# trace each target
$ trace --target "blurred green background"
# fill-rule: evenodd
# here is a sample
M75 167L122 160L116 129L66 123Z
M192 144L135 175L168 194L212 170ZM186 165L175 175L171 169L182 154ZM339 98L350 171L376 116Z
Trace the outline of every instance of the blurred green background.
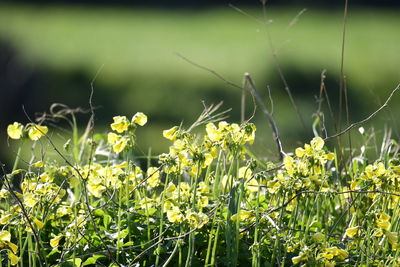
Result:
M22 104L31 117L36 112L46 111L52 103L62 103L72 107L88 107L90 84L98 72L94 85L94 104L96 108L96 130L104 133L115 114L130 116L140 110L149 116L149 124L138 131L138 143L144 154L150 146L155 154L165 151L169 143L162 139L161 131L182 122L187 125L194 121L203 109L202 101L207 104L224 101L224 109L231 108L229 121L239 121L241 92L225 83L209 72L197 68L176 55L178 53L197 63L214 70L232 82L241 84L244 72L250 72L267 104L271 106L266 87L270 88L276 121L281 132L285 150L289 150L312 136L311 126L317 106L321 70L327 69L326 85L333 105L338 107L340 66L343 25L343 11L339 8L309 8L303 13L303 5L267 8L267 26L259 21L265 21L261 6L240 6L247 16L228 6L198 9L179 9L131 8L107 6L9 4L0 4L0 51L1 129L0 154L4 161L10 161L4 133L8 124L16 120L27 123ZM350 7L347 22L344 67L350 105L350 120L355 121L365 117L379 107L391 91L400 81L400 18L398 9ZM259 110L254 120L258 127L256 151L272 156L276 155L270 128ZM388 109L371 123L380 127L385 124L397 131L400 97L396 96ZM274 51L307 127L302 127L298 116L289 101L272 56ZM247 117L252 113L252 104L248 96ZM332 122L326 113L328 128L333 135ZM269 31L274 49L269 45L267 31ZM89 117L82 116L82 126Z

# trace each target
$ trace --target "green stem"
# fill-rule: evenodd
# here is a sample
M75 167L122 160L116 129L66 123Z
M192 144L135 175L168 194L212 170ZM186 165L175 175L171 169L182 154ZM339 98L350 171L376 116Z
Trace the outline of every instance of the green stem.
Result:
M179 239L176 243L176 244L171 254L166 261L162 266L162 267L166 267L170 262L173 258L178 250L178 249L180 246L180 241Z
M159 236L159 241L161 241L162 237L163 228L164 220L163 222L164 208L164 193L161 194L160 213L160 217ZM159 266L160 257L161 245L162 242L160 242L157 247L156 254L157 254L156 257L155 266ZM168 186L169 180L169 174L167 174L163 192L165 192L166 187Z

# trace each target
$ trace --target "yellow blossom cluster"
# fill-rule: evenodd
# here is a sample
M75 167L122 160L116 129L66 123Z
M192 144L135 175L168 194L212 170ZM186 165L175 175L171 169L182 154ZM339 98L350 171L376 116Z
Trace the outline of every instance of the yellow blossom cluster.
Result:
M143 179L144 175L143 171L137 166L133 164L129 164L125 161L118 164L108 165L103 166L102 164L94 163L81 167L77 170L69 168L72 175L69 180L69 183L72 189L79 184L79 180L82 179L86 180L86 186L89 194L100 199L107 189L112 190L120 189L122 186L130 192L134 189L139 182Z
M399 181L400 183L400 166L394 162L389 162L387 169L383 162L377 161L376 163L370 164L366 166L364 171L359 174L350 184L350 188L353 190L366 187L370 190L382 190L389 191L395 193L399 193L398 186ZM393 200L397 202L399 197L393 197ZM368 195L372 198L374 198L377 196L372 195ZM391 206L392 208L395 206Z
M171 142L168 152L158 156L158 164L152 156L145 160L134 157L133 153L123 153L135 146L135 130L147 123L147 116L138 112L130 120L125 116L115 116L110 126L112 131L91 140L83 138L77 149L79 156L65 157L66 164L50 161L43 154L40 159L33 156L31 161L17 162L10 172L5 171L0 189L0 249L9 265L15 266L27 255L31 261L38 252L34 247L37 238L48 261L58 254L66 259L79 258L75 265L82 266L96 264L95 255L99 249L108 248L119 262L126 258L135 259L140 267L159 257L158 261L177 265L173 255L194 255L194 262L202 262L201 255L206 253L204 265L225 264L218 259L229 259L242 253L245 264L251 259L254 267L266 262L276 265L278 261L306 266L350 266L358 263L373 254L358 255L371 248L377 251L376 258L391 253L390 264L395 261L400 247L398 218L400 173L399 161L395 157L360 166L350 165L349 169L339 170L330 167L336 156L328 151L322 138L316 136L307 144L284 156L283 162L273 163L253 155L246 145L254 143L256 127L250 123L202 122L205 126L205 135L175 126L161 133ZM7 127L8 138L15 139L27 138L36 141L48 133L47 127L31 123L25 126L16 122ZM97 148L93 154L88 153L88 146ZM171 247L176 241L174 249L165 253L164 249ZM142 256L139 248L150 252ZM207 252L199 251L207 247Z
M349 257L349 253L344 249L339 248L336 246L329 246L329 243L325 242L321 242L326 239L323 237L317 244L313 244L312 247L304 246L306 247L302 248L298 256L292 257L292 263L297 264L304 261L308 261L312 259L312 262L318 263L318 266L327 266L331 267L336 266L337 262L342 262Z
M253 144L255 138L255 134L256 128L254 124L250 123L244 123L241 125L234 123L230 124L224 121L218 122L218 127L213 123L207 123L206 128L207 135L204 139L211 141L213 145L217 145L223 149L223 150L232 149L245 145L246 143Z
M14 123L9 125L7 128L7 133L10 139L16 139L14 140L20 139L26 135L33 141L36 141L47 134L48 130L47 126L44 126L32 123L29 123L25 126L18 122L14 122Z
M210 191L209 186L202 181L198 185L196 189L196 197L195 199L196 203L191 203L193 191L189 184L185 182L180 182L177 186L173 183L170 182L166 187L162 194L164 195L164 201L163 210L166 214L169 222L174 223L180 223L185 222L192 228L200 228L206 224L209 220L208 216L201 211L209 204L209 193ZM197 211L192 208L194 206L198 209Z
M215 158L217 158L220 150L224 151L229 150L232 152L237 152L242 153L243 146L246 144L251 144L254 142L256 127L250 123L244 123L240 125L234 123L230 124L224 121L218 122L218 128L213 122L206 125L206 134L200 143L196 136L184 130L177 126L171 128L163 131L163 136L167 139L173 141L173 145L169 149L169 153L160 155L160 161L164 163L164 172L171 173L175 172L182 173L186 171L193 176L197 176L201 168L205 168L211 164Z
M147 116L141 112L137 112L132 118L130 122L126 116L117 116L113 117L114 122L110 125L112 130L118 132L116 133L112 132L108 133L107 138L108 143L112 146L113 151L116 153L120 153L130 144L131 146L134 145L134 133L138 125L143 127L147 122Z
M280 172L267 183L269 193L276 193L279 189L284 188L286 191L289 187L295 190L305 189L314 190L326 190L328 189L325 178L328 174L326 168L327 162L334 160L335 157L333 153L327 152L324 149L324 143L323 139L315 136L309 144L305 144L303 148L297 148L295 151L296 157L286 155L283 162L284 166L284 171Z

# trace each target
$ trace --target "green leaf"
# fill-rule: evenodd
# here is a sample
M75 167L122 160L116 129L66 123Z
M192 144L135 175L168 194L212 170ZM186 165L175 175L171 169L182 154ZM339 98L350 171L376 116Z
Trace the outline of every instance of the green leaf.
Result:
M102 140L106 141L107 140L107 136L104 134L96 134L93 136L93 140L96 142L98 142Z
M120 247L125 247L132 246L134 243L132 241L128 241L130 242L127 242Z
M313 223L312 221L309 227L310 227L311 230L311 228L316 229L320 229L322 228L322 224L321 223L317 221L313 221Z
M74 258L76 259L71 259L61 264L61 267L81 267L82 264L82 260L79 258Z
M83 260L79 258L75 258L75 259L68 260L74 264L74 267L81 267L82 261Z
M124 229L119 232L119 236L118 237L123 239L124 238L128 235L129 231L128 229Z
M57 247L55 248L53 248L50 253L49 253L45 256L48 257L48 258L53 255L57 253L61 253L60 252Z
M94 210L93 214L96 216L98 216L103 217L105 213L102 209L98 209Z
M85 266L92 264L95 264L96 263L98 259L102 258L106 258L106 256L102 255L93 255L93 256L87 259L86 260L82 265L82 267Z
M105 228L108 229L108 227L111 221L112 221L112 217L110 215L106 214L105 214L103 218L103 223Z

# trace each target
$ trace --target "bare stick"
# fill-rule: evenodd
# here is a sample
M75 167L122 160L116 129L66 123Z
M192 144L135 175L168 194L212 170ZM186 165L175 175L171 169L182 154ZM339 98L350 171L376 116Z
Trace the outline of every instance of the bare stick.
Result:
M242 83L242 87L241 104L241 122L242 124L245 120L245 107L246 93L245 91L247 87L247 80L245 76L244 75Z
M349 131L353 128L357 126L361 125L368 121L374 117L383 109L388 106L388 104L393 96L396 92L396 91L400 89L400 84L397 85L397 86L391 93L387 99L384 104L366 118L365 119L358 122L353 123L344 130L336 134L325 138L324 141L328 140L332 138L338 137L344 134Z
M282 161L285 154L282 147L281 141L279 136L279 132L275 121L272 115L263 102L261 96L260 96L256 87L252 79L251 78L249 73L245 73L245 78L247 79L253 94L265 116L266 116L271 128L273 132L273 137L277 145L279 154L279 160Z

